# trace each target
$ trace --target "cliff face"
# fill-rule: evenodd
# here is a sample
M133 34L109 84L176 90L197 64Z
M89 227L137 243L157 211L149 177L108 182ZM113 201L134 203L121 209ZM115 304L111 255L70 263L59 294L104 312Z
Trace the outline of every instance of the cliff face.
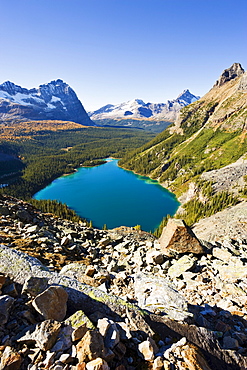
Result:
M58 79L47 84L41 85L37 88L29 89L23 88L8 81L0 85L0 121L13 120L56 120L71 121L85 125L93 125L85 110L73 89L69 85Z

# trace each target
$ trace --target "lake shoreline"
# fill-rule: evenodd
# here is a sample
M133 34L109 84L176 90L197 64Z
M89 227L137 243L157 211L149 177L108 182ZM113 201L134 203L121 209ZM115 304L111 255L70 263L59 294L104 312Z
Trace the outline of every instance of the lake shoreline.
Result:
M163 184L156 179L154 179L148 176L141 175L141 174L136 172L132 170L130 170L122 166L119 166L118 164L118 166L126 171L132 172L133 173L138 176L149 179L152 181L156 182L159 185L164 189L168 191L169 191L169 193L173 194L177 201L180 203L177 198L176 194L172 192L169 188L166 187L164 183Z

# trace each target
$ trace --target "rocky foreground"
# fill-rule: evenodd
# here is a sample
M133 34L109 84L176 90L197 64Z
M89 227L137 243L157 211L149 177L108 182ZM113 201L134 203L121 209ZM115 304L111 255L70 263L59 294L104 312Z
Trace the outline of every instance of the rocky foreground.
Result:
M247 369L247 230L243 214L247 217L247 207L243 204L241 210L241 232L237 231L237 223L233 232L209 239L201 224L194 228L197 236L180 220L170 220L159 241L147 233L126 228L104 231L86 227L83 223L77 224L40 212L29 204L13 198L2 196L0 200L0 290L0 370L71 369L75 370L118 369L190 370ZM223 217L218 216L218 225Z

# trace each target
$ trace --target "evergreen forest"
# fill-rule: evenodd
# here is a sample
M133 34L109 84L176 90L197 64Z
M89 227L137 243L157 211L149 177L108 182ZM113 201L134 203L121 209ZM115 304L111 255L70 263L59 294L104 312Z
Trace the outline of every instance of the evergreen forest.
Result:
M156 135L143 130L107 128L99 128L89 127L70 130L56 131L41 131L25 138L16 140L0 141L0 172L1 192L20 198L24 200L28 200L38 191L50 183L56 178L62 175L74 172L77 167L84 166L92 166L104 163L103 159L111 156L117 158L121 158L129 152L141 146L149 141ZM1 160L1 153L12 156L12 161Z

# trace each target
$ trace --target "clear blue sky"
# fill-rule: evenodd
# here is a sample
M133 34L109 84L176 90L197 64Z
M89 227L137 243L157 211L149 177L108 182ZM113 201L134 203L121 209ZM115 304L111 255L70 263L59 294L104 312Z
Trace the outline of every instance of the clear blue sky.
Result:
M0 83L9 80L23 87L31 88L58 78L62 79L74 89L86 110L93 110L109 103L115 104L136 98L142 99L146 102L164 102L168 99L176 98L178 94L187 88L196 95L204 95L212 86L223 70L238 61L247 70L247 0L80 0L0 0Z

